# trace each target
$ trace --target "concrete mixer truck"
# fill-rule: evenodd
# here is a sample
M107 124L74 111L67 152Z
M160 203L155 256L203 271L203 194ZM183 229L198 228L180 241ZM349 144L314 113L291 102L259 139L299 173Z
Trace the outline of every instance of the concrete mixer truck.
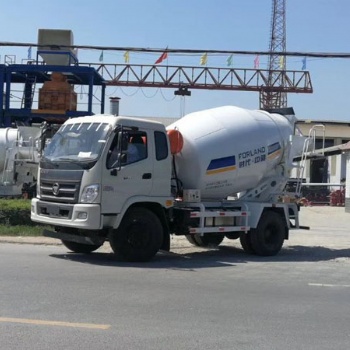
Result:
M291 229L299 228L298 207L295 201L284 201L284 190L293 162L293 158L301 152L304 138L295 132L295 118L258 110L254 111L231 106L226 106L188 114L166 128L162 123L135 118L107 115L95 115L67 120L53 137L40 160L38 175L37 197L31 200L31 219L36 222L51 225L53 229L44 231L44 235L60 239L69 250L80 253L91 253L107 241L116 255L128 261L146 261L152 259L158 251L170 249L170 235L183 235L193 244L199 246L219 245L225 239L239 239L244 250L249 253L264 256L274 255L279 252Z
M28 194L35 191L36 182L36 178L38 171L38 167L41 150L43 146L42 142L43 138L43 128L40 126L19 126L16 128L4 128L0 129L0 197L21 197L24 193Z

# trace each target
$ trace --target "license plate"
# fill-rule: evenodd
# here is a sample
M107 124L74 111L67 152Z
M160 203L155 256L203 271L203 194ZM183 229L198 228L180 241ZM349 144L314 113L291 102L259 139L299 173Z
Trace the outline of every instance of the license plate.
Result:
M60 212L60 210L58 206L48 206L47 209L48 214L51 216L53 216L58 217Z

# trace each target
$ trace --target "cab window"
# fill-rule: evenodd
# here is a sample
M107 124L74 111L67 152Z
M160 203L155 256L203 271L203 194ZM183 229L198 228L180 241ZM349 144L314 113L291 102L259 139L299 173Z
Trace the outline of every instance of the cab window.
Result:
M108 153L107 162L107 168L114 168L118 166L122 166L137 162L147 158L147 134L144 132L136 131L132 131L128 130L121 133L117 133L111 145L110 149ZM118 140L118 137L121 137L121 140Z
M167 137L165 134L165 133L159 131L155 131L154 135L155 139L156 159L157 161L165 159L168 157L168 150Z

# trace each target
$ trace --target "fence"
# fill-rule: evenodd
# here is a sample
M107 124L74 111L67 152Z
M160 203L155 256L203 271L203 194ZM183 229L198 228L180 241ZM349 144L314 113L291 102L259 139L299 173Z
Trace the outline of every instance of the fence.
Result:
M305 201L305 205L320 205L341 206L345 206L345 184L339 183L302 183L301 196Z

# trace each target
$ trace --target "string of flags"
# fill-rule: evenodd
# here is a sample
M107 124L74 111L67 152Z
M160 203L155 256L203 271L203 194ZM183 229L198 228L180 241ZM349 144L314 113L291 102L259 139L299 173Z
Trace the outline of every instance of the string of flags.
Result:
M168 59L168 53L167 48L165 50L159 57L154 64L159 64ZM208 53L206 52L200 56L199 64L203 66L208 64ZM233 59L234 55L232 54L227 57L226 62L227 67L233 67ZM254 69L259 69L260 65L260 58L257 54L254 59L253 66L254 64ZM130 63L130 51L125 51L123 55L124 62L128 64ZM285 56L280 56L279 61L279 65L280 69L285 69ZM306 70L307 66L307 57L305 56L300 63L302 63L301 70ZM27 59L30 60L32 59L32 46L28 46ZM103 62L104 58L104 50L102 50L99 57L99 62Z
M155 62L154 64L159 64L168 59L168 55L167 48L166 49L159 57ZM200 65L207 65L208 63L208 54L206 51L200 58L200 62L199 60ZM254 59L254 69L259 69L260 65L260 56L256 55ZM130 63L130 53L129 51L125 51L123 55L124 59L124 62L128 64ZM285 66L285 58L284 56L280 56L279 61L279 68L284 70ZM232 54L227 58L226 63L227 67L232 67L233 65L233 54ZM302 70L306 70L306 67L307 59L305 56L302 60ZM100 62L103 62L103 52L102 50L99 59ZM28 50L28 58L30 57L29 50L30 49L31 51L31 46Z

